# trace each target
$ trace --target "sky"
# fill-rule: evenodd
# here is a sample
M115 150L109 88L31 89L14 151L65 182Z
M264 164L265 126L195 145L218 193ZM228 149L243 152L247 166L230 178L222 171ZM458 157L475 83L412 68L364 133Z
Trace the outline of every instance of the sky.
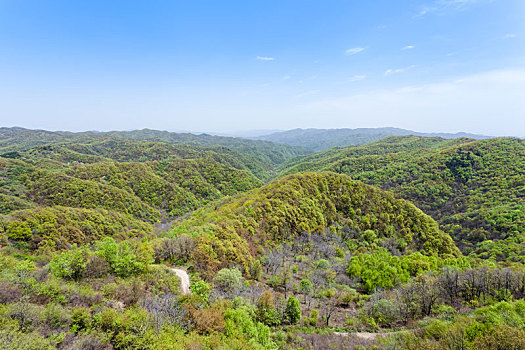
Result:
M147 128L175 131L230 132L259 129L397 127L426 132L469 132L498 136L525 136L525 0L379 0L357 1L267 0L263 1L159 0L140 1L0 0L0 125L53 130L125 130Z

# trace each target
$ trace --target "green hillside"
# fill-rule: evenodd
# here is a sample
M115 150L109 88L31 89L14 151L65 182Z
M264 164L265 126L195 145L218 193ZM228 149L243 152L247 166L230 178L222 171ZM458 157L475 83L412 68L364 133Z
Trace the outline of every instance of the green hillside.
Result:
M67 153L61 156L78 156L78 153L88 155L98 155L121 161L120 156L128 157L133 156L132 161L137 161L142 156L150 159L156 153L158 157L165 153L205 152L211 150L217 153L227 153L238 159L249 159L255 163L253 171L259 176L264 177L263 172L271 171L273 167L295 156L309 153L310 151L304 148L273 143L266 141L258 141L239 138L216 136L204 134L197 135L188 133L178 133L148 129L129 131L95 132L81 132L77 133L69 132L38 130L32 130L20 128L0 128L0 156L18 156L18 152L36 148L43 145L46 150L50 147L53 152ZM131 154L129 149L139 144L143 145L149 143L149 150L139 149ZM57 150L56 145L62 146L67 145L66 149ZM141 155L141 151L147 153Z
M363 235L371 235L376 245L389 240L402 255L420 251L424 254L449 257L458 256L459 252L450 238L439 230L437 223L407 201L397 199L391 194L352 180L348 176L331 173L304 173L286 177L275 181L259 189L215 203L195 212L192 216L176 226L175 232L196 235L197 246L194 263L209 274L213 275L219 268L239 263L247 272L254 259L258 257L257 250L262 248L290 242L303 233L321 233L326 229L347 233L346 239L351 240L357 245L356 250L364 242Z
M255 188L261 185L261 181L250 170L251 163L249 157L237 159L230 150L214 150L198 146L180 145L175 146L166 144L108 139L91 143L41 146L8 154L9 158L0 157L0 213L5 215L0 218L6 228L13 221L24 223L34 233L16 244L24 244L32 250L53 248L62 249L73 243L84 243L108 235L113 236L120 232L126 232L122 237L137 235L128 233L140 227L142 234L152 232L151 224L169 220L192 211L213 200ZM100 224L109 227L113 225L113 217L119 217L113 228L104 228L98 232L92 228ZM100 219L100 209L110 216L107 223ZM42 227L44 222L49 222L56 228ZM63 219L56 219L60 211L65 211ZM36 222L28 217L40 217ZM256 164L252 169L259 169Z
M283 166L283 174L305 171L333 171L349 175L354 179L389 190L412 202L439 222L443 230L449 233L463 251L480 257L501 260L523 261L525 237L525 140L502 138L483 140L460 139L450 140L410 136L388 138L365 146L338 148L293 160Z
M510 347L522 344L524 284L523 255L523 142L516 139L471 140L411 137L393 137L364 146L336 149L294 158L270 143L268 148L238 140L225 145L205 144L216 140L203 135L200 142L178 143L170 133L143 131L112 135L60 135L47 144L34 144L50 139L46 131L9 150L0 156L0 348L29 349L276 349L353 348L358 345L402 349L449 349L455 342L473 350L502 338ZM189 273L191 294L183 295L175 267ZM468 257L463 256L448 233L452 234ZM362 341L357 334L379 335ZM280 169L284 175L267 183ZM163 140L141 140L159 135Z

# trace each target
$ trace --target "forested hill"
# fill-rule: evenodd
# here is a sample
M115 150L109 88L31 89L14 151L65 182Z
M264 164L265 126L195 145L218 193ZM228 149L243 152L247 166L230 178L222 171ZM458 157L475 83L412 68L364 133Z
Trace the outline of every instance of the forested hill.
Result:
M338 146L363 145L390 136L406 136L411 135L429 137L439 137L447 139L462 138L466 137L476 139L482 139L487 138L487 136L464 133L424 133L398 128L364 128L350 129L345 128L341 129L296 129L269 134L253 138L259 140L265 140L285 144L304 147L314 151L322 151Z
M270 176L273 166L249 155L240 154L225 147L208 147L192 145L180 145L113 139L104 139L86 143L72 143L40 146L24 151L9 152L0 157L0 216L0 225L31 249L62 249L73 243L85 243L106 235L125 237L145 235L152 232L152 224L185 214L213 200L259 187L263 182L256 176L263 178Z
M194 262L199 269L207 275L212 275L222 267L238 264L247 271L263 247L270 247L290 242L303 234L312 233L320 234L328 229L343 236L343 241L350 240L366 251L369 244L387 246L398 253L405 254L420 252L427 255L454 257L460 254L450 237L439 230L437 223L409 202L395 198L392 194L353 180L346 176L333 173L304 173L289 176L247 193L228 198L219 203L215 203L195 212L192 216L174 227L176 232L194 235L197 245L194 255Z
M439 222L442 228L452 236L463 251L480 257L507 260L523 261L525 237L525 140L513 138L496 138L484 140L460 139L449 140L408 136L387 138L368 145L334 149L306 156L288 163L283 168L284 174L302 171L333 171L346 174L357 180L391 191L412 202Z
M215 136L204 134L178 133L148 129L129 131L93 132L70 132L38 130L33 130L15 127L11 128L2 127L0 131L0 155L11 152L25 150L44 145L71 143L89 143L113 138L127 140L159 142L169 144L184 144L206 146L211 147L222 146L247 155L256 157L261 161L273 164L278 164L297 155L306 154L312 151L300 147L278 144L266 141L260 141L229 137Z

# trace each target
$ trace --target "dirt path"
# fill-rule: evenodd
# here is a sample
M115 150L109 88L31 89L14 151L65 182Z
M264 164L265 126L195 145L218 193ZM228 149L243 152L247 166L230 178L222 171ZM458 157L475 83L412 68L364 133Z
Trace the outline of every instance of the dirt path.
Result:
M347 337L351 335L360 338L364 340L374 340L379 336L384 336L390 334L388 333L382 333L362 332L335 332L332 334L340 336Z
M375 332L377 333L369 332L335 332L332 334L339 336L346 337L350 336L354 336L361 339L373 341L374 340L378 337L383 337L391 335L398 333L409 332L409 330L398 330L400 331L386 332Z
M182 270L183 269L172 268L172 271L180 278L181 282L181 289L182 295L186 295L191 294L190 285L190 281L189 276L186 271Z

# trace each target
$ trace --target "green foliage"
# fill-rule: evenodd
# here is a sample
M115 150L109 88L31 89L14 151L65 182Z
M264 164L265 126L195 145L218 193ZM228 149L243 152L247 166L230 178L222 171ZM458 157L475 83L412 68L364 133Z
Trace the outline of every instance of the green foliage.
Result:
M85 331L90 327L91 321L91 317L90 312L86 309L81 307L77 307L79 308L74 309L71 318L71 331L74 333L79 333Z
M393 302L387 299L381 299L376 302L369 304L368 308L363 311L367 317L373 318L374 322L381 327L391 327L399 319L399 315L398 306Z
M372 292L377 288L388 288L408 280L410 276L405 266L399 257L393 256L384 249L381 249L376 252L369 254L360 254L351 258L347 272L349 275L361 278L367 291Z
M333 171L346 174L357 180L389 190L410 201L437 220L446 232L450 234L462 250L477 257L501 261L510 260L523 263L525 235L525 209L522 195L525 188L525 141L520 139L498 138L483 140L461 139L451 140L408 136L386 138L367 145L333 149L291 161L282 168L284 174L306 171Z
M54 256L49 266L54 275L62 278L76 280L80 279L87 265L89 256L89 251L87 246L78 248L75 244L68 250L64 251L59 254Z
M287 301L287 302L284 314L284 318L288 324L295 324L299 322L301 318L301 307L300 303L295 297L291 296L290 296Z
M251 348L256 349L272 348L272 343L270 339L270 329L263 324L254 320L253 310L245 306L241 306L236 308L231 308L226 311L224 315L225 321L225 333L226 335L235 339L243 339Z
M202 280L198 280L190 285L190 289L193 294L203 298L201 299L207 303L209 298L209 294L211 290L211 288L209 284Z
M106 236L111 236L122 239L146 235L152 232L153 228L150 224L142 222L127 215L102 209L92 209L70 208L57 206L53 207L44 207L14 212L8 215L9 220L17 225L29 226L33 234L30 247L43 252L48 252L61 249L66 249L72 244L84 244L92 242Z
M97 243L96 246L95 254L105 259L108 263L111 269L117 276L126 277L144 272L147 268L149 263L152 259L152 251L146 251L138 255L133 251L130 243L126 241L118 244L113 238L109 237Z
M229 269L225 268L219 271L214 279L215 287L227 293L233 292L239 288L242 284L242 273L236 268Z
M255 255L250 252L250 245L254 242L267 242L269 246L291 241L303 232L321 233L326 227L346 227L348 239L359 239L362 231L373 230L378 243L395 238L404 238L409 242L401 252L420 251L426 255L449 257L459 256L459 252L448 235L441 232L435 222L408 202L397 199L389 193L364 185L345 176L332 173L306 173L291 176L275 181L264 187L246 194L226 199L214 205L203 208L175 227L177 234L185 233L195 235L196 248L193 254L193 260L201 271L214 275L218 266L232 264L240 265L248 272Z
M7 227L7 228L6 232L9 239L23 241L27 241L32 239L32 233L31 229L27 223L25 222L10 222Z

